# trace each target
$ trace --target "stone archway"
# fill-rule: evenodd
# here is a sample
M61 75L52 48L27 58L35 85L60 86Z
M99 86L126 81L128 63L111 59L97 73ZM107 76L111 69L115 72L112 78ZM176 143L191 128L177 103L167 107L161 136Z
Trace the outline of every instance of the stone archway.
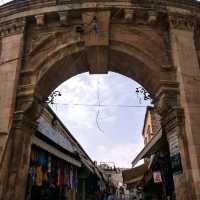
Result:
M200 167L199 152L200 138L198 134L199 125L198 120L200 112L200 105L199 78L200 72L198 56L199 13L199 4L195 1L188 1L184 3L176 1L154 3L149 1L139 2L128 2L124 0L120 2L100 1L78 1L73 3L69 1L58 1L50 0L45 2L35 1L12 2L0 8L1 37L0 44L0 78L2 82L0 90L0 199L24 199L27 171L32 134L34 133L35 122L39 114L45 99L50 93L54 89L65 80L77 74L87 71L91 73L107 73L108 70L120 73L137 81L145 87L155 99L155 103L162 117L162 125L168 139L171 155L180 151L183 165L183 174L174 177L176 192L176 198L181 200L200 199Z

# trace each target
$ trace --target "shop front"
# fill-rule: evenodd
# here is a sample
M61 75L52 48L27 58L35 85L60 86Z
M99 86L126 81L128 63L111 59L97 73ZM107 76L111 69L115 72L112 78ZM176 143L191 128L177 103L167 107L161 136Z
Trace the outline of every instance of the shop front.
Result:
M46 107L38 121L37 129L32 139L32 143L29 167L29 172L26 189L26 200L86 200L91 194L96 197L105 182L103 175L81 146L49 107Z
M28 183L27 192L27 200L74 200L77 189L77 182L78 184L77 175L77 167L62 159L50 153L35 145L32 145L30 164L29 171Z
M143 199L146 200L153 200L151 199L160 200L174 200L174 189L173 174L169 152L168 144L165 136L160 132L151 139L151 140L144 148L132 163L134 164L138 162L138 160L145 159L145 163L148 167L146 171L143 175L143 180L142 178L141 186L143 189ZM134 167L133 170L135 169Z

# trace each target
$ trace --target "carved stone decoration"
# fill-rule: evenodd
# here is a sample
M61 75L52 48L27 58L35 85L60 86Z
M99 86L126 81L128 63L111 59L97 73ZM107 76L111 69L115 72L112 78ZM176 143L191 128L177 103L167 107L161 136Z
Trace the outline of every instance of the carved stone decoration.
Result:
M82 14L82 16L84 27L84 38L86 49L87 47L86 52L89 65L89 69L90 73L94 74L95 73L107 73L107 71L109 63L109 58L108 51L109 47L110 19L110 11L100 11L98 12L87 12Z
M165 81L161 81L161 85L162 85L159 91L156 96L157 102L155 99L155 105L159 114L162 116L166 115L167 113L176 108L179 107L178 94L179 96L179 84L176 82Z
M38 25L39 26L43 26L45 23L45 15L43 14L39 15L36 15L35 17L37 26Z
M131 21L133 20L134 10L132 9L125 9L124 12L124 16L125 20L130 22Z
M194 29L195 21L195 17L191 15L183 15L176 13L169 13L169 19L170 27L175 29L186 30L190 30L190 31Z
M68 25L68 12L58 12L60 20L61 25Z
M148 23L152 25L154 25L157 21L157 12L155 11L149 11L148 14Z
M31 46L28 50L28 53L31 55L29 56L33 56L36 52L37 54L37 51L54 39L56 38L56 33L54 32L50 33L36 34L32 36Z
M21 18L17 19L14 20L10 21L9 21L2 23L0 23L0 37L6 37L10 35L18 34L24 32L25 28L26 22L25 18Z
M168 29L164 28L164 30L162 30L162 36L165 48L166 60L164 64L163 62L162 69L165 70L172 70L174 68L172 59L171 50L171 44L170 40L169 31Z
M41 113L46 105L46 102L35 95L27 95L22 98L18 98L16 103L17 105L15 113L16 115L17 116L21 116L26 118L32 123L36 122L36 120L40 117ZM19 118L16 118L17 121L20 121ZM23 117L21 120L22 121L24 121ZM19 115L18 114L18 113L22 113Z

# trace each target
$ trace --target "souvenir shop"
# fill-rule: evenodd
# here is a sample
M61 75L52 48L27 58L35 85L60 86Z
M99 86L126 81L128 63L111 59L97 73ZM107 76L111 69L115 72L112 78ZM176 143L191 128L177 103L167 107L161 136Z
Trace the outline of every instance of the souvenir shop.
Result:
M27 189L26 200L75 200L77 189L78 182L77 177L77 166L75 166L65 160L61 159L58 157L44 150L36 145L32 145L29 171Z

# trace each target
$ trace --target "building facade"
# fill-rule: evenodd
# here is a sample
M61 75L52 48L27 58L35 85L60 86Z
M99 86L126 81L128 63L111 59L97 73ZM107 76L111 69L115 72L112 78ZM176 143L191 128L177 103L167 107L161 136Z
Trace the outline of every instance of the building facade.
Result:
M182 173L182 167L181 162L178 163L170 157L169 149L169 145L167 141L166 137L163 133L160 121L160 117L154 107L147 107L142 134L144 139L144 143L145 145L141 152L135 158L132 163L133 167L142 159L144 159L144 164L141 166L132 169L132 171L135 175L135 180L138 180L133 184L133 188L137 188L140 187L140 191L143 192L143 199L148 200L148 199L165 200L175 200L173 174L174 176L178 173ZM144 171L134 172L140 169L144 169L144 165L146 167ZM172 166L176 165L176 167Z

